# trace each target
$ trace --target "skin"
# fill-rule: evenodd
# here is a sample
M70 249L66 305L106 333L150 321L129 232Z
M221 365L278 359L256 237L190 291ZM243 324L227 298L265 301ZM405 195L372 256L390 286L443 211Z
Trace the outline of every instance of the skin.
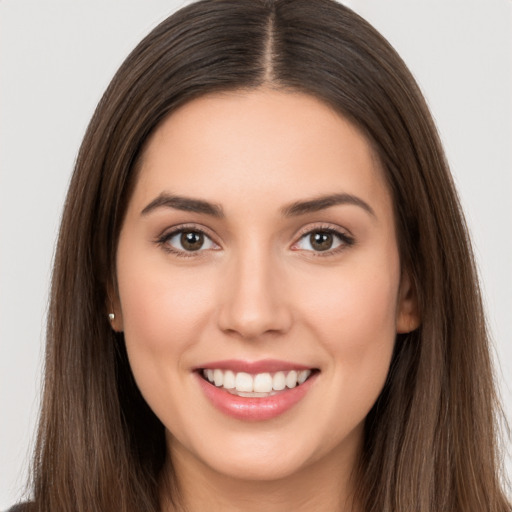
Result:
M205 96L188 103L165 120L149 140L121 232L117 255L118 296L114 301L114 329L124 332L131 368L144 398L166 427L170 463L174 467L187 510L263 510L357 510L352 498L354 480L351 476L360 452L364 419L380 393L388 372L396 333L413 330L419 322L414 292L400 266L391 198L380 165L363 135L350 123L316 98L299 93L261 89ZM259 360L268 358L290 361L320 370L306 397L284 414L266 421L243 421L223 414L210 403L198 385L193 369L207 362L228 359ZM224 218L162 206L140 213L163 193L210 201L223 208ZM340 204L294 216L283 215L283 209L294 203L333 194L350 194L365 202L372 212L357 204ZM184 224L188 230L203 230L208 236L201 250L184 252L177 236L161 238ZM332 250L315 251L307 233L337 230ZM172 510L163 492L163 509Z

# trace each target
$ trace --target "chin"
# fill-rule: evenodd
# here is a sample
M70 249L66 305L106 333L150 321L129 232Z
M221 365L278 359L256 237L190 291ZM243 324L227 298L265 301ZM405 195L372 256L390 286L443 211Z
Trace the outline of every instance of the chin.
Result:
M211 470L229 479L251 482L264 482L277 481L289 478L301 473L311 462L306 458L301 457L296 454L289 454L289 457L277 456L261 456L261 454L247 455L243 456L239 456L213 460L209 464Z

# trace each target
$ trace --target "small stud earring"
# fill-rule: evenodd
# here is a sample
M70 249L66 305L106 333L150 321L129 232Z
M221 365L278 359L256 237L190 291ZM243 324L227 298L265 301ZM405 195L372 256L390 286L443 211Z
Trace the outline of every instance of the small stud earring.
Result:
M115 316L115 314L114 313L110 313L109 312L108 317L111 322L114 320Z

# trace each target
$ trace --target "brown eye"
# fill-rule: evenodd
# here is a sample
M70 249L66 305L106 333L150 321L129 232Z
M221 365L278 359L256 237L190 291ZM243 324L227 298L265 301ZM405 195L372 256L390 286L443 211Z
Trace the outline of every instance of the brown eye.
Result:
M191 231L189 232L182 232L180 239L181 244L184 250L189 251L196 251L201 249L204 243L204 234L199 232Z
M219 246L213 242L211 238L200 230L186 229L181 229L165 235L159 240L159 243L172 252L183 255L187 253L201 252L205 250L215 250L219 249Z
M310 244L312 248L316 251L325 251L331 249L333 245L334 238L332 233L328 232L314 232L309 235L310 239Z
M347 234L333 229L318 229L316 230L312 230L306 233L294 244L293 249L304 251L309 251L315 253L319 253L324 252L329 254L336 252L336 249L341 249L354 245L354 239Z

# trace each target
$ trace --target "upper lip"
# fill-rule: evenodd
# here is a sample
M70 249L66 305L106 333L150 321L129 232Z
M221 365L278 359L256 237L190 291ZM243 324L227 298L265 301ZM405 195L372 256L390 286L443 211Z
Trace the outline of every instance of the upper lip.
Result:
M254 361L229 359L231 360L227 360L215 361L206 363L195 368L195 370L210 369L215 369L230 370L235 373L240 372L245 372L250 374L267 373L271 373L280 371L303 370L314 369L310 366L292 362L274 359L266 359Z

